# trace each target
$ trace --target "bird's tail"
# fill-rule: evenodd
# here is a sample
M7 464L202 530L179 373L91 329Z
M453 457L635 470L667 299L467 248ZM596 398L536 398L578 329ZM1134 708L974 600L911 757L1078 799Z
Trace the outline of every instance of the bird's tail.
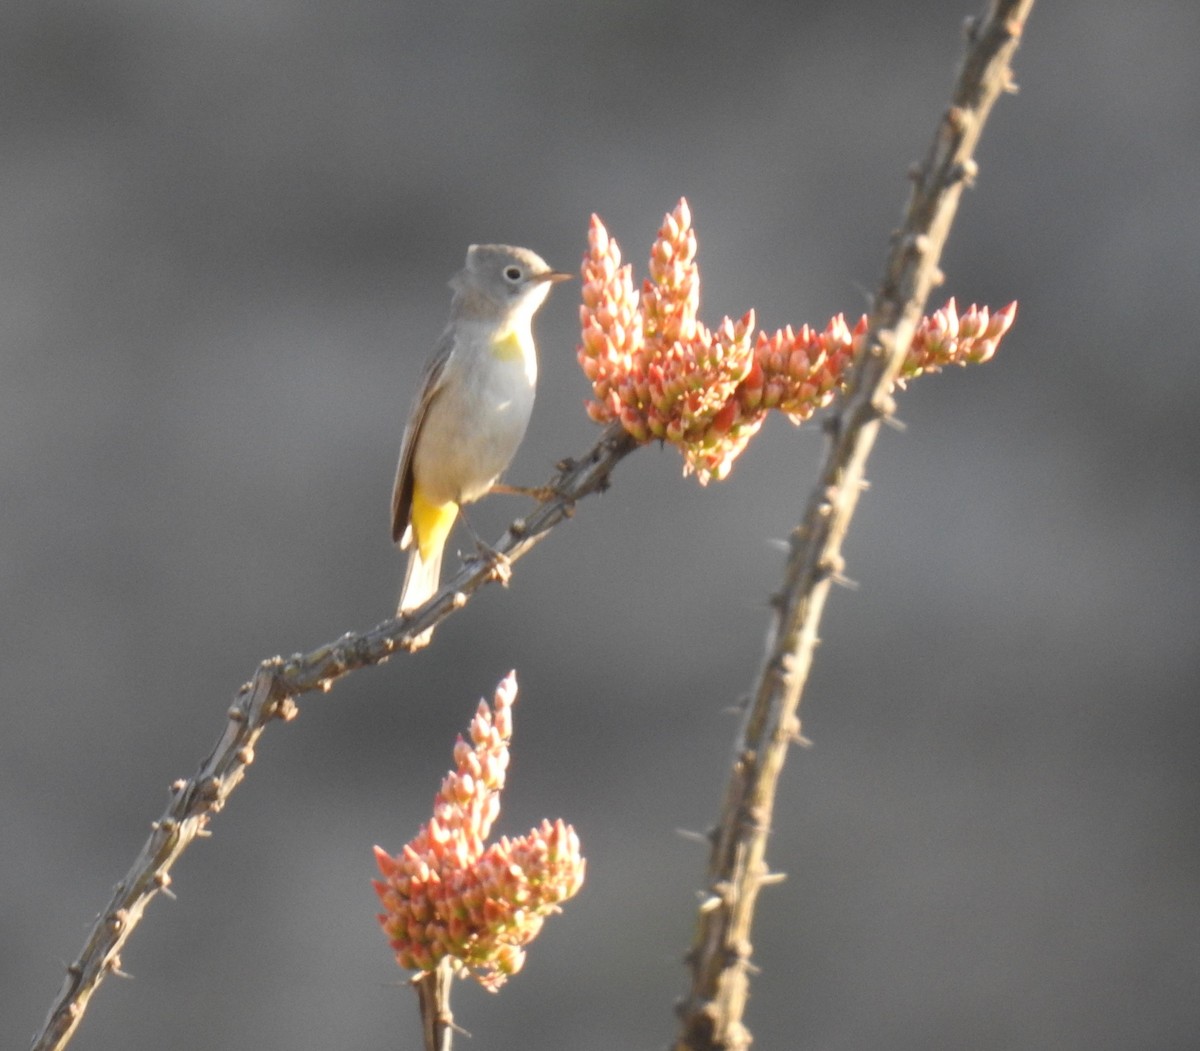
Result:
M397 612L401 614L417 608L426 602L438 589L444 547L458 512L457 503L433 504L426 501L418 490L414 495L410 529L401 543L411 545L408 563ZM410 647L417 650L428 644L432 634L432 628L411 639Z
M419 547L414 544L410 552L404 581L397 611L398 615L408 612L424 604L438 589L443 550L442 546L437 546L423 558ZM428 644L432 635L432 628L413 638L411 645L413 649L422 648Z

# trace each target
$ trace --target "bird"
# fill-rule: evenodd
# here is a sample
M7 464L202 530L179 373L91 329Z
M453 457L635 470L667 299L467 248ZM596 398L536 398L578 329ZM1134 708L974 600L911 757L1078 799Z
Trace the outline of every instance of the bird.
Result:
M404 429L391 506L393 542L409 553L397 616L421 606L438 588L444 547L463 506L489 493L511 461L526 431L534 402L538 365L531 320L554 285L573 276L553 269L530 249L498 244L474 244L468 248L464 267L450 281L453 296L448 321L426 366ZM410 640L411 650L429 643L431 628Z

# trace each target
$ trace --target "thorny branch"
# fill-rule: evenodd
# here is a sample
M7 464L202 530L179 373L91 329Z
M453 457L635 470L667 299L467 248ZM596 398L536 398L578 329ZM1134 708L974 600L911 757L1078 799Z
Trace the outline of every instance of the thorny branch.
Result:
M681 1021L675 1051L743 1051L752 1039L742 1020L749 987L752 918L759 888L773 879L764 860L778 778L789 746L801 738L797 712L818 637L819 622L830 585L841 574L841 546L863 485L866 462L881 423L893 413L893 388L930 290L942 280L938 262L963 189L977 170L972 154L994 100L1011 86L1010 63L1034 0L993 0L986 18L968 23L968 47L948 109L942 116L926 161L913 173L913 188L902 228L897 233L870 316L869 331L845 396L828 425L830 441L821 472L800 525L792 533L784 583L776 597L768 648L740 729L718 826L713 832L706 893L699 910L696 934L687 958L692 987L676 1009Z
M176 781L171 787L171 801L124 879L115 888L111 900L97 918L78 958L68 967L64 984L32 1046L33 1051L58 1051L66 1046L83 1016L92 993L109 973L120 973L120 952L153 896L169 887L171 867L196 837L205 832L211 815L219 812L250 766L258 739L272 719L290 720L298 712L293 698L318 690L328 690L334 681L356 669L382 663L418 635L464 606L473 594L498 575L492 562L470 561L423 606L398 619L390 619L363 633L350 633L307 654L263 661L250 682L240 688L228 712L228 723L218 743L193 777ZM513 522L494 550L511 562L520 558L556 526L572 515L576 501L607 488L612 470L637 444L617 425L611 426L582 461L564 461L547 488L555 494L524 519Z

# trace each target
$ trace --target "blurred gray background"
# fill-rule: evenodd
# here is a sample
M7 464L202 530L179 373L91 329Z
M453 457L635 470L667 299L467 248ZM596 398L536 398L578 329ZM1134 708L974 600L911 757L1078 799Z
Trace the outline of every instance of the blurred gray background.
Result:
M10 0L0 8L0 547L4 720L0 749L0 1047L25 1047L91 924L165 805L169 781L192 772L220 733L228 700L263 657L309 649L390 613L404 564L387 542L387 508L403 416L448 306L446 283L470 241L514 241L574 269L594 210L641 268L660 216L686 194L696 214L707 320L754 306L767 327L861 312L956 69L967 2L484 4ZM1038 5L1016 63L1020 94L997 105L945 259L945 299L1021 304L1018 323L993 364L919 381L900 401L906 432L884 432L845 552L859 591L834 593L803 719L815 747L790 757L769 857L789 878L761 898L749 1023L760 1048L1189 1048L1200 1030L1200 671L1197 659L1197 290L1200 285L1200 8L1179 3ZM463 985L455 1003L473 1049L662 1047L671 1039L705 853L675 830L706 828L716 813L736 722L726 710L751 683L784 557L772 543L796 523L821 451L820 430L770 424L721 485L683 480L675 452L646 448L620 467L613 486L519 565L510 590L490 589L439 631L431 651L353 676L266 734L247 782L174 872L178 901L156 900L123 956L133 980L106 982L73 1045L89 1051L255 1047L370 1049L418 1046L416 1007L374 923L372 844L396 849L417 829L475 700L514 666L523 686L502 832L563 815L581 831L590 879L498 999ZM538 320L543 372L535 420L508 479L532 485L595 439L574 354L578 284L558 290ZM499 496L472 518L491 537L525 505Z

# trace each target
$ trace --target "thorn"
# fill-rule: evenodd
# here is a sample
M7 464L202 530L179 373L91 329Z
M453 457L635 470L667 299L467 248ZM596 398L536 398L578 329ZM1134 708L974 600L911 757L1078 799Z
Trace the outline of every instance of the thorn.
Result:
M835 581L842 576L845 566L844 557L837 553L830 553L822 562L819 566L819 571L831 580Z
M705 845L709 845L710 841L709 837L697 831L679 828L675 828L675 833L684 840L701 843Z
M899 433L906 433L908 424L894 415L894 404L893 402L892 410L883 414L882 418L886 425Z
M857 592L860 588L859 582L839 572L835 572L830 574L831 583L843 587L852 592Z
M786 881L788 875L783 872L769 872L759 877L758 882L760 886L767 886L776 885Z
M709 895L700 902L699 911L703 914L707 914L716 910L722 906L723 900L720 896L714 895Z
M767 538L765 542L768 547L777 551L784 553L790 553L791 545L789 541L785 538Z

